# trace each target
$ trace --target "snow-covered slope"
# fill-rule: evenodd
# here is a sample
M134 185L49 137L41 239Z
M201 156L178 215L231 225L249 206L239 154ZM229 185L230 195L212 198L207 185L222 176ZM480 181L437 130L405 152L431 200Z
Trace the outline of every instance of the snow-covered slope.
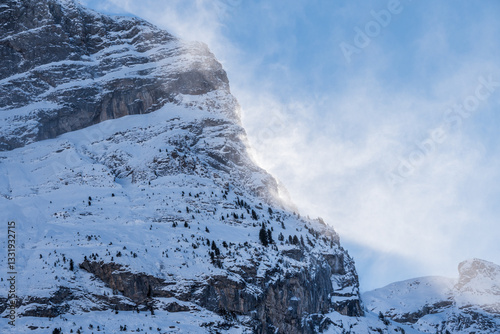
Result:
M397 322L410 325L414 328L429 333L441 332L462 333L500 333L500 266L484 260L474 259L459 263L459 280L440 277L424 277L391 284L383 288L377 289L363 294L363 300L368 310L375 313L381 312L384 316Z
M362 315L355 264L339 243L339 236L321 220L301 217L280 199L276 180L249 159L246 136L239 119L239 106L229 90L224 70L204 45L185 43L139 19L108 17L88 10L71 1L41 0L10 1L0 7L2 52L5 56L0 73L0 133L0 222L15 222L17 286L16 332L46 333L60 326L64 332L114 332L125 331L201 333L209 332L312 333L329 324L327 313L345 317ZM7 291L11 282L0 280L0 307L2 331L10 330ZM1 247L0 268L3 278L8 273L6 247Z
M352 261L339 245L337 234L317 220L304 219L271 203L262 195L270 176L260 170L223 157L232 125L206 111L170 105L148 115L128 116L1 154L1 221L15 221L18 233L18 257L20 314L53 317L69 313L111 309L131 310L138 308L170 309L176 304L190 303L188 310L200 306L216 313L224 311L249 317L249 326L257 326L250 320L263 316L258 314L251 317L253 311L265 312L262 323L271 322L269 306L280 308L278 316L301 319L303 313L319 313L335 309L347 315L360 314L356 272ZM264 225L266 242L272 238L273 242L266 247L258 236ZM0 265L3 270L7 266L3 255ZM74 262L74 270L70 270L70 261ZM137 288L138 282L147 282ZM65 298L57 299L64 292ZM220 152L219 160L214 152Z

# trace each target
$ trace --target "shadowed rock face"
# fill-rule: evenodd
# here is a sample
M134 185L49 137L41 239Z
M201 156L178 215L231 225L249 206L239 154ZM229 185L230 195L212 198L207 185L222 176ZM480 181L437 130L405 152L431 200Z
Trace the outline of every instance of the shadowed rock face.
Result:
M344 277L346 273L345 266L350 266L349 271L353 271L351 259L344 259L343 254L325 254L312 261L310 267L296 272L286 274L277 270L269 271L264 279L256 280L255 275L257 268L241 268L240 272L242 280L235 280L228 276L218 275L208 277L204 280L185 282L177 284L142 273L131 273L123 266L113 263L83 261L80 268L98 277L110 288L133 301L139 307L146 307L155 303L155 297L174 297L181 301L193 303L203 308L221 314L245 315L252 317L254 333L274 333L277 327L280 333L315 333L314 327L324 320L321 315L334 310L344 315L360 317L363 313L357 291L357 277L353 276L343 282L345 287L355 287L351 294L341 295L346 299L336 302L334 296L341 296L333 290L332 277ZM122 300L107 301L107 308L123 309ZM309 319L310 324L304 322L304 314L315 314L318 319ZM166 307L179 311L189 311L189 307L183 310L172 304ZM276 276L281 277L278 281L271 279Z
M25 0L21 1L9 1L0 7L0 54L2 58L0 71L0 150L10 150L32 142L55 137L66 132L77 130L109 119L155 111L168 102L181 103L180 95L199 95L218 90L230 92L225 71L203 43L183 43L167 33L140 19L105 16L83 8L71 1L61 2L54 0ZM233 119L235 110L226 110Z
M85 260L78 267L91 274L113 290L113 294L89 294L82 291L61 287L49 297L27 297L18 300L18 307L28 306L22 316L47 317L55 317L70 311L77 301L87 301L86 305L92 305L84 311L121 310L127 311L138 310L164 309L170 312L198 311L200 307L227 316L248 316L254 333L316 333L319 325L328 326L328 319L323 316L333 310L348 316L362 316L363 312L357 290L358 283L356 276L345 275L347 271L354 272L353 261L340 254L322 254L308 260L309 265L299 270L286 273L276 268L268 271L264 277L255 278L257 267L241 267L238 273L232 272L228 275L216 275L203 277L198 280L189 280L173 282L144 273L133 273L125 266L113 262L109 263ZM340 295L333 288L332 281L339 278L343 280L343 288L348 287L353 293ZM157 298L172 298L195 306L180 305L176 302L161 303ZM0 312L5 311L6 301L0 297ZM335 262L335 267L329 265ZM340 296L344 299L336 300Z

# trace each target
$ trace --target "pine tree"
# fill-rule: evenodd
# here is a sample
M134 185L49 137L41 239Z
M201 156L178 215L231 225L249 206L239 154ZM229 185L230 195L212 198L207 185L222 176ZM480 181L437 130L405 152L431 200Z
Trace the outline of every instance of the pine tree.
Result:
M264 225L263 225L260 230L259 233L259 237L260 241L263 245L267 247L268 245L268 237L266 229Z

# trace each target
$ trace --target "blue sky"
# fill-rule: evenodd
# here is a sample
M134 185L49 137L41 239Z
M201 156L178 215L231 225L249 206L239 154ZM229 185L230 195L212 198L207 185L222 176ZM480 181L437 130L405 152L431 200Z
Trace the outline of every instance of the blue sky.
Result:
M500 51L500 3L496 1L350 1L148 0L81 0L95 9L112 13L131 13L148 20L182 38L206 42L228 72L232 91L242 105L243 118L257 161L283 182L303 214L322 217L340 233L342 241L356 261L364 291L398 280L425 275L456 276L458 262L476 256L500 264L500 172L499 137L500 68L498 58ZM345 46L358 48L349 58L345 56ZM469 111L456 108L466 104Z

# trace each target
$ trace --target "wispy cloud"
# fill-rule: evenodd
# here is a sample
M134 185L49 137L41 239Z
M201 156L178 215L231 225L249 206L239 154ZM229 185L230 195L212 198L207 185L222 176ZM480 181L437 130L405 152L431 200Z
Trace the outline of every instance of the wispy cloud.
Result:
M432 17L442 23L422 28L417 39L391 48L398 50L412 44L415 53L406 64L399 63L399 56L391 57L386 55L379 61L376 57L385 45L376 46L349 76L345 75L342 87L326 96L282 100L282 96L268 97L269 102L254 104L254 109L247 111L245 120L254 145L263 165L280 177L289 188L292 196L305 213L322 216L339 231L341 236L351 247L360 264L361 277L365 288L416 275L434 274L455 275L458 261L475 256L499 262L499 247L494 240L500 236L500 230L494 226L496 208L490 204L492 196L498 196L498 187L493 184L499 177L496 152L484 147L484 141L492 141L471 130L477 129L500 100L500 91L495 90L485 99L479 99L469 116L461 117L462 125L447 130L445 140L428 153L404 184L394 187L387 180L387 172L395 168L446 122L449 111L456 104L470 103L476 94L481 78L499 79L499 69L491 57L491 41L486 33L493 22L489 20L470 25L475 34L455 35L442 17ZM265 115L274 113L287 124L269 128ZM402 76L398 66L408 66L412 72L409 77ZM457 43L469 44L472 49L457 51ZM263 129L272 137L259 136ZM393 76L385 86L388 79L383 76Z

